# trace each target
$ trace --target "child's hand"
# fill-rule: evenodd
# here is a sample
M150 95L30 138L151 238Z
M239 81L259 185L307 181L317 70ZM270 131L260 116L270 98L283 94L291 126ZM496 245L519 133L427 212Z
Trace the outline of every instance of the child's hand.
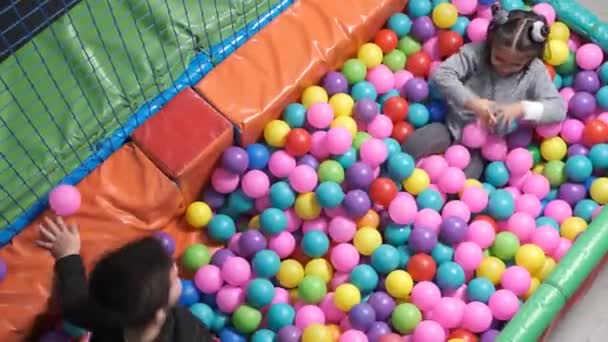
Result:
M485 125L490 126L495 124L496 120L495 111L494 109L496 105L495 102L490 100L481 98L476 99L472 100L466 105L467 109L471 110Z
M44 225L41 224L39 228L39 239L36 241L37 245L50 251L55 259L59 259L66 256L74 254L79 254L80 250L80 238L77 225L75 224L66 225L62 218L58 217L53 220L47 217L46 216Z
M496 105L495 107L496 117L497 121L502 123L506 127L511 127L513 123L520 118L523 114L523 107L520 101L512 104L503 105L505 104Z

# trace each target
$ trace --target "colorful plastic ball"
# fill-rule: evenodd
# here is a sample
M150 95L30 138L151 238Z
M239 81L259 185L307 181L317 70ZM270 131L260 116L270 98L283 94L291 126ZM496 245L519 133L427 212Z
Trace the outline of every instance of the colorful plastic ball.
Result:
M349 59L343 64L341 72L346 78L349 84L351 85L364 80L366 76L367 71L367 67L361 60L357 59Z
M360 303L361 299L361 294L358 288L352 284L346 283L337 287L334 293L333 297L334 303L340 310L345 311L349 311L351 308Z
M592 146L589 152L588 156L591 161L594 168L597 169L608 169L608 144L604 143L605 144L599 144Z
M465 273L462 267L458 264L454 262L447 262L440 264L437 270L436 281L437 285L442 289L454 289L458 288L464 284L465 280Z
M443 206L443 200L440 193L436 190L427 188L419 193L416 200L417 204L420 209L428 208L432 209L436 211L440 210Z
M407 271L411 277L413 279L418 282L423 281L430 281L434 278L437 269L437 265L434 259L429 255L424 253L420 253L412 256L409 260L407 264Z
M577 91L583 91L588 92L594 94L599 90L600 86L600 82L599 77L597 73L593 71L581 71L576 74L574 78L574 89Z
M367 330L376 320L376 317L374 309L372 306L366 303L357 304L351 308L348 314L348 318L352 328L363 331Z
M572 216L572 210L569 204L562 200L552 200L545 206L544 213L545 215L552 218L556 221L561 224L565 219Z
M357 162L350 167L346 170L346 179L348 183L352 188L359 189L365 189L373 182L374 176L372 167L365 163L361 162Z
M269 250L261 250L256 253L252 260L252 267L255 274L260 277L265 277L267 278L272 277L278 273L280 266L280 259L276 252Z
M493 317L490 308L486 305L482 303L478 302L471 302L466 305L464 312L462 324L464 328L469 330L474 333L480 333L486 331L490 326L492 322Z
M246 305L242 305L232 314L232 323L236 329L238 331L242 333L250 333L256 330L260 324L262 319L262 314L256 309Z
M368 293L375 289L378 284L379 277L375 270L369 265L365 264L361 264L353 268L350 274L349 278L349 282L356 286L363 294Z
M374 38L374 42L384 53L388 53L395 49L398 43L398 37L396 32L390 29L382 29L376 33Z
M473 279L468 283L467 288L467 298L471 301L476 301L484 303L488 303L489 300L493 293L496 291L493 283L488 279L484 277L478 277Z
M302 332L300 329L292 325L288 325L283 327L277 332L277 340L281 341L290 342L298 342L301 340Z
M310 151L312 144L311 136L305 129L299 128L293 128L288 134L286 140L286 151L293 156L299 157L304 155ZM273 169L278 170L285 169L287 170L294 168L290 166L286 167L281 165L272 166L273 161L271 157L270 164L271 162L271 173ZM272 172L278 177L285 177L289 174L286 172L279 172L279 174ZM290 164L293 162L289 161L278 160L273 163L281 162L281 164L286 163ZM272 156L276 155L276 151ZM293 163L295 168L295 160Z
M343 201L343 207L348 214L352 217L358 218L366 214L371 207L371 202L367 193L362 190L357 189L347 192Z
M390 203L397 195L397 187L394 182L390 179L381 177L373 181L370 187L370 197L374 203L387 207Z
M260 144L250 144L246 148L248 154L249 162L249 169L262 169L266 167L270 157L270 154L268 150L264 145Z
M376 321L378 322L374 322L366 332L367 337L369 342L370 341L377 341L383 336L388 334L392 331L391 330L390 326L386 323L381 321Z
M417 211L416 201L413 196L407 193L400 192L391 202L388 208L388 212L390 217L395 223L400 224L409 224L413 223L416 217Z
M442 242L449 244L457 244L464 241L467 238L468 228L467 222L461 218L456 216L445 217L440 226L440 232L439 236Z
M446 193L451 194L455 194L459 192L464 186L466 179L464 172L460 169L455 167L448 167L445 171L444 175L439 180L437 184L440 190Z
M313 230L306 233L303 238L301 243L301 247L303 251L307 256L314 257L319 257L324 255L328 251L329 245L329 239L326 234L321 231Z
M467 35L469 39L473 42L478 42L482 41L486 39L489 26L490 22L486 19L482 18L476 18L471 21L467 27Z
M559 188L558 193L558 197L563 200L570 205L573 206L585 198L587 194L586 188L584 184L570 183L563 183Z
M512 195L508 191L504 190L495 190L490 193L488 207L488 211L490 215L499 220L503 220L511 216L514 211L515 203Z
M590 199L585 199L576 204L576 205L574 209L574 215L583 219L587 221L588 222L591 220L593 213L599 206L596 202Z
M185 250L181 260L182 266L188 270L195 271L202 266L208 264L211 258L211 256L208 248L201 244L192 244Z
M596 97L598 105L603 109L608 109L608 86L602 86L596 94Z
M495 292L490 298L488 305L491 310L494 317L499 320L509 320L516 314L519 309L519 301L516 295L510 291L504 289L500 289Z
M367 126L367 130L371 137L378 139L382 139L387 138L391 135L393 128L393 123L389 117L385 115L377 115ZM363 145L361 143L360 147Z
M409 61L409 57L420 51L421 51L422 47L420 43L412 37L410 36L406 36L401 38L398 44L398 49L401 51L405 53ZM410 71L405 70L409 73L404 75L413 76ZM429 61L429 67L430 65L430 59ZM410 76L408 79L411 78Z
M371 167L375 168L385 161L388 156L388 152L386 146L382 140L373 138L366 141L361 145L359 153L362 161Z
M394 139L400 143L402 143L413 133L415 129L410 123L403 121L394 124L393 129L391 136Z
M415 162L413 158L409 155L405 153L398 153L388 159L387 167L390 177L401 182L412 174L415 168Z
M322 81L322 85L325 90L329 96L331 96L339 93L343 93L347 92L348 88L348 82L346 78L342 73L334 71L329 71L324 77Z
M315 191L316 196L319 204L322 208L335 208L339 206L342 202L345 196L344 192L338 183L332 182L324 182L319 185Z
M366 43L359 48L357 58L364 63L367 68L372 68L382 63L382 59L383 55L382 50L379 46L373 43Z
M364 332L357 330L350 329L350 330L345 331L340 337L338 341L339 342L366 342L369 340L368 339Z
M476 277L483 277L489 280L495 285L499 284L503 272L505 271L506 267L505 263L500 259L494 256L490 256L484 258L484 259L476 271Z
M489 163L486 167L484 171L484 180L496 187L503 187L508 183L510 175L508 170L506 166L503 162L496 161Z
M305 108L309 109L312 105L320 103L328 103L328 95L326 91L322 87L314 85L316 86L310 86L305 89L302 94L301 101Z
M413 195L419 195L423 191L429 187L430 183L430 179L428 175L423 169L415 168L412 174L408 178L403 181L403 185L406 191Z
M445 329L438 323L432 320L422 320L416 327L412 335L412 342L446 342L446 336Z
M592 146L596 144L602 144L608 142L608 123L605 122L599 119L595 119L587 122L583 131L582 141L588 146Z
M464 270L468 272L473 271L480 265L483 259L483 251L479 246L472 242L463 242L456 247L454 257L454 261L461 265Z
M430 115L427 107L419 103L415 103L410 105L408 113L408 120L414 127L418 128L423 126L427 124L430 118Z
M74 186L66 184L61 184L52 189L49 194L49 206L57 216L69 216L75 214L79 209L81 205L81 195L77 188Z
M565 171L568 178L569 179L576 182L583 182L590 177L593 171L593 166L592 162L588 157L580 155L576 155L569 158L566 162L565 167Z
M377 93L382 94L386 93L394 88L395 79L393 73L386 65L381 64L374 67L369 70L366 77L367 81L371 83L376 89Z
M458 11L458 13L465 15L470 15L474 13L477 8L478 4L478 0L452 0L452 3Z
M392 30L401 38L405 36L410 32L412 25L410 18L406 14L402 13L394 13L389 19L387 23L387 27Z
M594 113L597 108L597 102L595 97L591 94L587 92L582 91L574 94L568 103L568 108L570 113L575 117L581 119L585 119L590 115Z
M523 184L522 189L524 193L535 195L538 199L542 199L546 197L550 190L550 184L548 180L541 175L533 174L526 178Z
M407 59L406 55L401 50L395 49L384 55L383 60L383 64L387 66L392 72L397 72L404 69ZM391 92L387 92L386 94L391 94Z
M439 301L441 297L441 293L439 289L436 284L429 281L423 281L416 284L413 288L411 294L411 299L412 303L416 305L419 309L425 311L432 310Z
M303 127L304 123L305 123L306 109L302 104L298 103L291 103L286 106L284 110L282 115L282 119L292 128L298 128Z
M461 200L469 209L473 213L479 213L483 211L488 206L489 196L483 187L471 186L464 189L461 195Z
M567 25L561 22L554 22L550 27L550 31L549 33L548 40L556 40L564 42L567 42L570 37L570 30Z
M324 280L316 275L306 275L299 284L298 289L298 298L306 303L315 304L320 302L327 293L327 288Z
M459 16L456 22L450 29L458 34L459 36L464 37L467 31L468 25L470 24L470 20L468 17L464 16Z
M238 254L243 257L248 258L252 256L259 251L264 250L267 246L267 241L265 236L258 230L250 229L242 233L238 239L237 243L238 249Z
M391 322L394 329L403 334L407 334L412 332L422 319L422 315L420 311L416 306L409 303L404 303L396 306L391 316Z
M421 227L417 227L412 230L409 238L408 245L413 253L417 253L421 252L428 253L432 251L437 244L438 239L437 234L430 229L425 228Z
M497 234L494 242L490 250L493 255L505 261L513 260L520 246L520 241L515 233L505 231Z
M553 66L557 66L567 61L569 54L569 49L565 41L554 39L549 39L545 46L544 57L544 61Z
M419 51L412 54L408 57L406 65L406 69L410 72L416 77L424 77L428 76L430 69L431 59L424 51Z
M269 280L261 278L257 278L249 282L246 289L247 300L249 304L255 307L261 308L267 305L271 302L275 295L275 289L273 285Z
M178 304L188 307L196 303L200 300L200 294L194 284L192 280L181 280L181 286L182 290L179 299Z
M413 286L413 280L409 273L405 271L401 270L397 270L390 272L387 276L384 284L387 291L391 296L397 299L404 299L408 298Z
M545 255L542 249L536 245L530 244L525 244L520 247L517 252L515 256L515 261L517 265L521 266L526 269L529 273L533 274L542 267L545 261Z
M384 244L377 247L374 251L371 256L371 264L378 273L383 274L387 274L394 270L398 267L399 261L399 253L395 247L387 244Z
M260 329L255 332L251 337L251 341L254 342L271 342L275 341L276 337L276 335L273 331L266 329Z
M409 109L409 104L404 98L395 96L389 99L385 102L383 106L383 110L384 114L394 122L399 122L404 120L407 116Z
M588 70L595 70L600 66L604 59L604 55L602 49L598 45L591 43L582 46L577 50L576 55L576 59L577 63L581 69Z
M277 303L271 305L266 314L266 321L269 328L274 331L278 331L282 328L290 325L294 323L295 317L295 311L291 305L284 303Z
M356 102L354 109L354 117L358 120L367 123L371 122L379 113L378 105L374 100L366 98Z
M407 10L410 16L414 17L414 18L418 17L425 16L431 13L432 7L431 1L429 0L421 0L419 1L415 1L408 3Z
M560 227L560 232L561 236L566 238L572 241L574 241L579 234L586 230L587 226L587 222L581 218L573 216L568 218L563 221Z
M429 90L427 82L423 79L419 77L414 77L407 82L404 86L402 91L409 101L416 102L422 102L427 98L429 94Z
M286 288L295 288L300 283L304 276L304 270L301 264L297 261L293 259L288 259L282 261L278 272L276 276L277 279L281 285Z
M236 146L232 146L225 150L222 156L222 167L228 171L233 173L240 174L246 171L248 166L249 160L247 152L243 148Z
M441 3L434 8L432 12L432 19L436 26L442 29L446 29L452 27L456 23L458 16L458 12L457 8L453 5L449 3Z
M330 259L332 264L337 271L344 272L350 272L359 262L359 254L357 250L353 245L346 243L341 243L332 248Z
M495 237L495 232L493 227L489 223L477 220L472 222L469 226L467 240L473 242L482 248L487 248L491 246L494 241Z
M524 268L519 266L511 266L506 269L501 278L501 284L502 288L510 291L514 293L515 295L520 296L527 292L531 285L531 276L529 272Z
M207 225L211 219L213 214L210 207L204 202L197 201L190 204L187 209L185 214L186 220L189 224L191 226L195 228L201 228Z
M436 305L432 312L432 319L447 329L454 328L460 325L462 321L464 313L465 306L463 302L458 299L449 297L442 297Z

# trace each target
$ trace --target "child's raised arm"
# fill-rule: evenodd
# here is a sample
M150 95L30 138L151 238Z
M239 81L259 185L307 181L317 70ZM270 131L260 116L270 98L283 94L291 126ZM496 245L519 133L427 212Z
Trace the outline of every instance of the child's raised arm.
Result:
M535 82L531 85L530 93L530 97L527 101L523 101L523 119L543 124L548 123L560 122L566 118L567 110L566 104L554 85L544 65L539 61L534 61L531 65L529 72L533 73Z

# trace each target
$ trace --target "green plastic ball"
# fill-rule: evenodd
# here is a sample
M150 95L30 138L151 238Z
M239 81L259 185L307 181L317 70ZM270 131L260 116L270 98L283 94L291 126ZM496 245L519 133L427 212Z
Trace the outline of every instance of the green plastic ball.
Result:
M520 246L520 242L516 235L510 232L504 231L496 235L495 240L493 244L490 248L490 252L495 256L504 261L508 261L513 260L516 253Z
M342 68L342 72L346 78L349 84L354 84L361 81L365 80L367 72L367 68L363 62L357 59L348 59L344 64Z
M562 75L570 75L575 73L577 69L577 65L575 55L575 53L571 51L569 54L568 59L563 63L555 68L556 72Z
M406 54L402 51L398 49L395 49L384 56L383 60L383 64L387 66L391 71L396 72L404 69L406 64L407 58Z
M360 131L358 132L357 132L353 140L353 147L357 150L359 150L360 147L363 143L371 138L371 137L372 136L365 132Z
M319 182L324 182L328 181L340 184L344 181L345 175L344 168L340 164L340 163L334 160L326 160L320 164L318 170Z
M190 271L197 271L200 267L210 263L211 255L208 248L202 244L192 244L185 250L183 255L181 261L183 267Z
M298 290L298 294L300 299L306 303L311 304L316 304L320 302L327 293L327 288L325 283L321 277L314 275L306 275L303 279L299 285Z
M535 167L539 163L541 162L542 158L539 147L536 145L530 145L528 148L528 150L531 154L533 158L533 160Z
M409 334L418 324L422 320L422 315L419 309L415 305L408 303L404 303L396 306L391 316L391 321L392 325L396 330L402 334Z
M250 306L246 305L240 305L233 314L231 320L233 325L238 332L247 334L251 333L256 330L259 326L261 322L262 318L260 311Z
M400 40L397 46L398 50L402 51L405 55L409 57L411 55L421 50L421 44L410 36L406 36Z
M558 187L566 181L567 177L565 170L565 162L557 160L552 160L545 164L543 170L543 174L549 181L552 187Z

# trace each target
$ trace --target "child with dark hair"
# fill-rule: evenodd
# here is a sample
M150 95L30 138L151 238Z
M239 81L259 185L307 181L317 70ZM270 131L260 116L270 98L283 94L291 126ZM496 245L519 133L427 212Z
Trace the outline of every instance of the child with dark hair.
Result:
M562 121L566 115L566 105L554 85L546 68L541 60L543 56L548 33L548 26L545 18L532 12L520 10L508 12L495 5L493 11L494 16L489 28L487 41L483 43L472 43L464 45L458 53L445 60L431 77L431 81L445 98L448 106L445 125L441 123L434 123L418 129L404 142L403 149L415 158L442 153L452 144L452 140L460 141L464 126L478 120L487 125L495 134L504 134L510 130L514 122L519 120L542 124ZM471 162L465 170L466 177L478 179L483 171L484 163L478 151L471 151Z
M101 341L116 342L189 341L213 341L211 334L188 309L176 306L181 292L181 284L174 262L157 240L151 237L134 241L104 256L95 266L91 273L88 287L80 252L80 239L77 225L66 225L60 217L53 220L47 218L44 225L40 225L40 235L37 245L49 250L56 260L55 269L56 287L63 316L66 320L92 332L91 342Z

